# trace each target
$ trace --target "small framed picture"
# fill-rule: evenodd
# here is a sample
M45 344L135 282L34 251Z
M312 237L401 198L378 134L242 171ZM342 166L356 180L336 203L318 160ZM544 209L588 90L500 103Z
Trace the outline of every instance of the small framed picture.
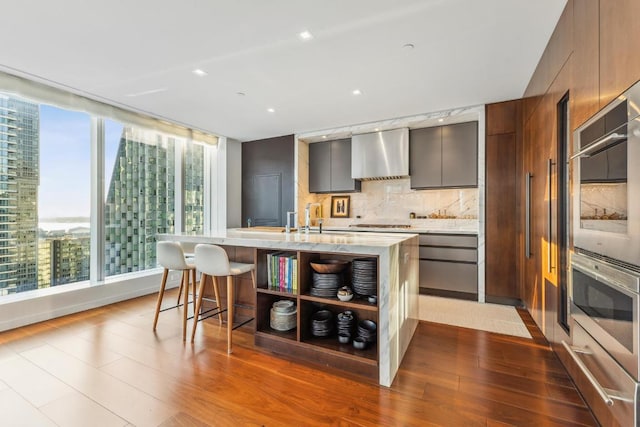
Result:
M350 215L350 196L331 196L331 218L348 218Z

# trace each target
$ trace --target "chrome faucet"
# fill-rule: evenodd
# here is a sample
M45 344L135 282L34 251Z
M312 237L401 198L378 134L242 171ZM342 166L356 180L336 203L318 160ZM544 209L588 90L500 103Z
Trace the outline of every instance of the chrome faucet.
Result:
M311 207L314 206L321 206L321 204L319 203L307 203L305 210L305 226L304 224L305 233L309 233L310 229L310 224L311 220L310 219L310 215Z
M285 228L286 233L290 233L291 231L291 224L290 220L292 214L294 218L294 225L298 224L297 223L297 219L298 213L295 211L288 211L287 214L287 219L286 230Z

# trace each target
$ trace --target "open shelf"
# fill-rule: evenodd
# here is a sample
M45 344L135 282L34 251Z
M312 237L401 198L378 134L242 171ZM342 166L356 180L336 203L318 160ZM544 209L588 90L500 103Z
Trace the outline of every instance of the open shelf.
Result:
M371 311L378 311L377 304L370 303L365 299L360 299L355 297L349 301L340 301L337 297L331 298L318 297L305 294L300 296L301 301L302 300L338 306L347 309L361 309Z
M306 339L302 342L312 345L320 347L324 349L339 353L346 356L351 356L355 358L362 358L366 360L366 363L377 365L377 343L370 343L365 349L361 350L355 349L351 343L347 344L342 344L338 342L337 336L331 336L329 337L314 337Z
M297 337L297 329L295 328L291 330L287 331L278 331L268 327L262 330L257 330L256 333L257 334L265 335L271 338L292 341L296 341Z
M286 297L296 297L297 293L293 292L277 290L275 289L271 289L264 287L257 287L257 292L259 293L272 295Z
M313 281L313 271L309 262L321 259L337 259L349 261L364 256L355 254L341 254L299 251L277 251L270 249L257 249L256 254L256 266L258 283L256 291L256 317L255 344L294 359L300 359L326 366L330 366L374 378L378 378L378 343L370 343L366 349L362 350L355 349L352 344L340 344L336 334L329 337L314 337L311 333L311 317L316 310L329 309L335 317L338 313L348 310L353 311L358 321L366 319L379 323L378 305L369 303L365 297L355 295L351 301L340 301L336 296L327 298L309 295ZM268 274L267 263L268 255L276 253L298 258L297 267L298 289L294 291L286 291L268 287ZM281 332L270 328L270 311L273 303L281 298L296 302L297 309L297 327L289 331ZM351 265L345 271L345 284L349 282Z

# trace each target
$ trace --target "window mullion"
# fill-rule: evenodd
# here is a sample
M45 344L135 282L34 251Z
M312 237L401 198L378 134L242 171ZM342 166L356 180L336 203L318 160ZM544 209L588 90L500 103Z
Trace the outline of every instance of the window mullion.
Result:
M93 284L103 281L105 276L104 265L105 248L104 235L104 210L105 150L105 132L104 119L92 116L91 121L91 179L91 206L90 219L91 227L90 250L90 282Z

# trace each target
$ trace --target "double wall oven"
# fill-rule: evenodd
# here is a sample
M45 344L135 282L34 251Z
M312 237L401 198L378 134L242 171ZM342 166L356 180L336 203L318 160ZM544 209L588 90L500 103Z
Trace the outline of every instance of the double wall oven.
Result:
M620 425L639 426L640 356L640 92L640 83L637 83L577 129L574 135L573 176L572 228L574 250L571 256L571 279L570 298L572 345L563 343L568 352L589 382L595 393L582 393L587 400L596 396L601 402L590 402L596 416L603 417L602 408L608 408L606 416L615 419Z

